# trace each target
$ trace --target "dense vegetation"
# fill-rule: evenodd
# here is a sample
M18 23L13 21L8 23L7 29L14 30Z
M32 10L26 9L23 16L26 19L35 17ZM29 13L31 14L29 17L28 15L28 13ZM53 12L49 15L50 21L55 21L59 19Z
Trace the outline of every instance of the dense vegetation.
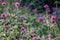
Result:
M52 4L51 5L51 1L52 1L52 2L53 4L55 0L53 0L54 1L51 0L50 1L46 0L48 1L45 0L0 0L0 5L1 3L0 8L0 40L60 40L60 30L57 24L56 19L56 15L52 14L51 16L51 12L50 8ZM47 1L49 2L47 4ZM43 11L44 10L46 11Z

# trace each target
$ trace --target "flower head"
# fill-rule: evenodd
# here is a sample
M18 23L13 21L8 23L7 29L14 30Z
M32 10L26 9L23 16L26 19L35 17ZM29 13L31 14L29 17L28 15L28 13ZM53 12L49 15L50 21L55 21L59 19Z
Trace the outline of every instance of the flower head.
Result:
M5 25L4 28L7 29L10 27L7 25Z
M26 28L22 27L20 29L21 31L25 31L23 30Z
M56 16L54 15L52 16L51 17L51 23L53 23L54 25L56 18Z
M6 5L6 2L2 2L1 5L4 6Z
M23 23L26 23L27 21L28 20L23 20Z
M15 7L17 7L21 4L18 2L16 2L14 3Z
M21 31L20 34L21 36L23 33L23 31Z
M50 12L50 9L48 5L46 5L48 4L44 5L44 7L46 10L46 11Z
M46 4L47 5L44 5L45 10L46 9L50 7Z
M2 12L1 17L6 17L8 15L4 13L3 14Z
M43 17L38 17L37 21L40 22L44 21L43 20Z
M50 34L48 34L48 40L52 40L52 35Z
M54 24L55 22L56 21L51 19L51 23Z
M50 17L54 20L56 20L56 16L54 15Z
M33 34L35 32L34 29L31 29L30 32L30 34Z
M52 37L52 35L50 34L48 34L48 37Z
M21 15L20 17L21 19L25 17Z
M33 37L32 40L38 40L37 37Z

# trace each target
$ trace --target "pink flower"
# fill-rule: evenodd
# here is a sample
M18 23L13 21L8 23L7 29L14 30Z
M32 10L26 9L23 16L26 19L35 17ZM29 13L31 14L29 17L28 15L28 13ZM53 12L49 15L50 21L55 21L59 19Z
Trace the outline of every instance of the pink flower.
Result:
M30 31L30 34L33 34L35 32L32 28Z
M44 5L45 10L46 9L50 7L46 4L47 5Z
M2 12L1 17L6 17L8 15L4 13L3 14Z
M23 23L26 23L27 21L28 20L23 20Z
M50 9L48 5L46 5L48 4L44 5L44 7L49 13L50 11Z
M54 25L56 18L56 16L54 15L52 16L51 17L51 23L53 23Z
M15 19L14 18L14 22L17 22L19 20Z
M32 40L38 40L37 37L33 37Z
M2 6L5 6L6 4L6 2L2 2Z
M25 17L21 15L20 17L21 19Z
M23 30L26 28L22 27L20 29L21 31L25 31Z
M23 31L21 31L20 34L21 36L23 33Z
M50 34L48 34L48 40L52 40L52 35Z
M37 21L40 22L44 21L43 20L43 17L38 17Z
M16 2L14 3L15 7L17 7L21 4L18 2Z
M50 17L54 20L56 20L56 16L54 15Z
M5 25L4 28L7 29L10 27L7 25Z
M48 34L48 37L52 37L52 35L50 34Z

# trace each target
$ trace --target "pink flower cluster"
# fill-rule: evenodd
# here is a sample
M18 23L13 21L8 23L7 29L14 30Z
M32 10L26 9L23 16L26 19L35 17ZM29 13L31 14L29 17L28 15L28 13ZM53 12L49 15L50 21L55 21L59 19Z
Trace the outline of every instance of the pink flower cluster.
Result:
M21 6L20 5L20 3L19 2L15 2L13 3L15 7ZM1 5L4 6L8 3L6 2L2 2Z

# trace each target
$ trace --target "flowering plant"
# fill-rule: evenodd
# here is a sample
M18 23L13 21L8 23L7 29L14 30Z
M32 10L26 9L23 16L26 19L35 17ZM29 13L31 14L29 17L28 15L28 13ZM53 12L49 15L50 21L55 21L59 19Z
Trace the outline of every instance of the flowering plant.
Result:
M45 15L41 14L39 14L39 15L35 13L34 15L34 12L30 13L29 10L30 9L26 7L22 7L21 9L20 4L19 2L14 2L12 5L13 7L10 6L8 2L8 5L6 2L2 2L2 5L1 5L3 9L0 9L0 10L4 10L2 11L4 12L0 13L0 40L53 40L54 38L54 40L58 39L59 40L57 37L57 34L59 34L59 28L57 27L56 20L56 15L50 15L49 17L48 13L51 11L48 11L49 9L48 5L44 5L44 7L46 10L47 11ZM45 13L45 12L44 11L44 13ZM33 15L32 16L32 14L33 14Z

